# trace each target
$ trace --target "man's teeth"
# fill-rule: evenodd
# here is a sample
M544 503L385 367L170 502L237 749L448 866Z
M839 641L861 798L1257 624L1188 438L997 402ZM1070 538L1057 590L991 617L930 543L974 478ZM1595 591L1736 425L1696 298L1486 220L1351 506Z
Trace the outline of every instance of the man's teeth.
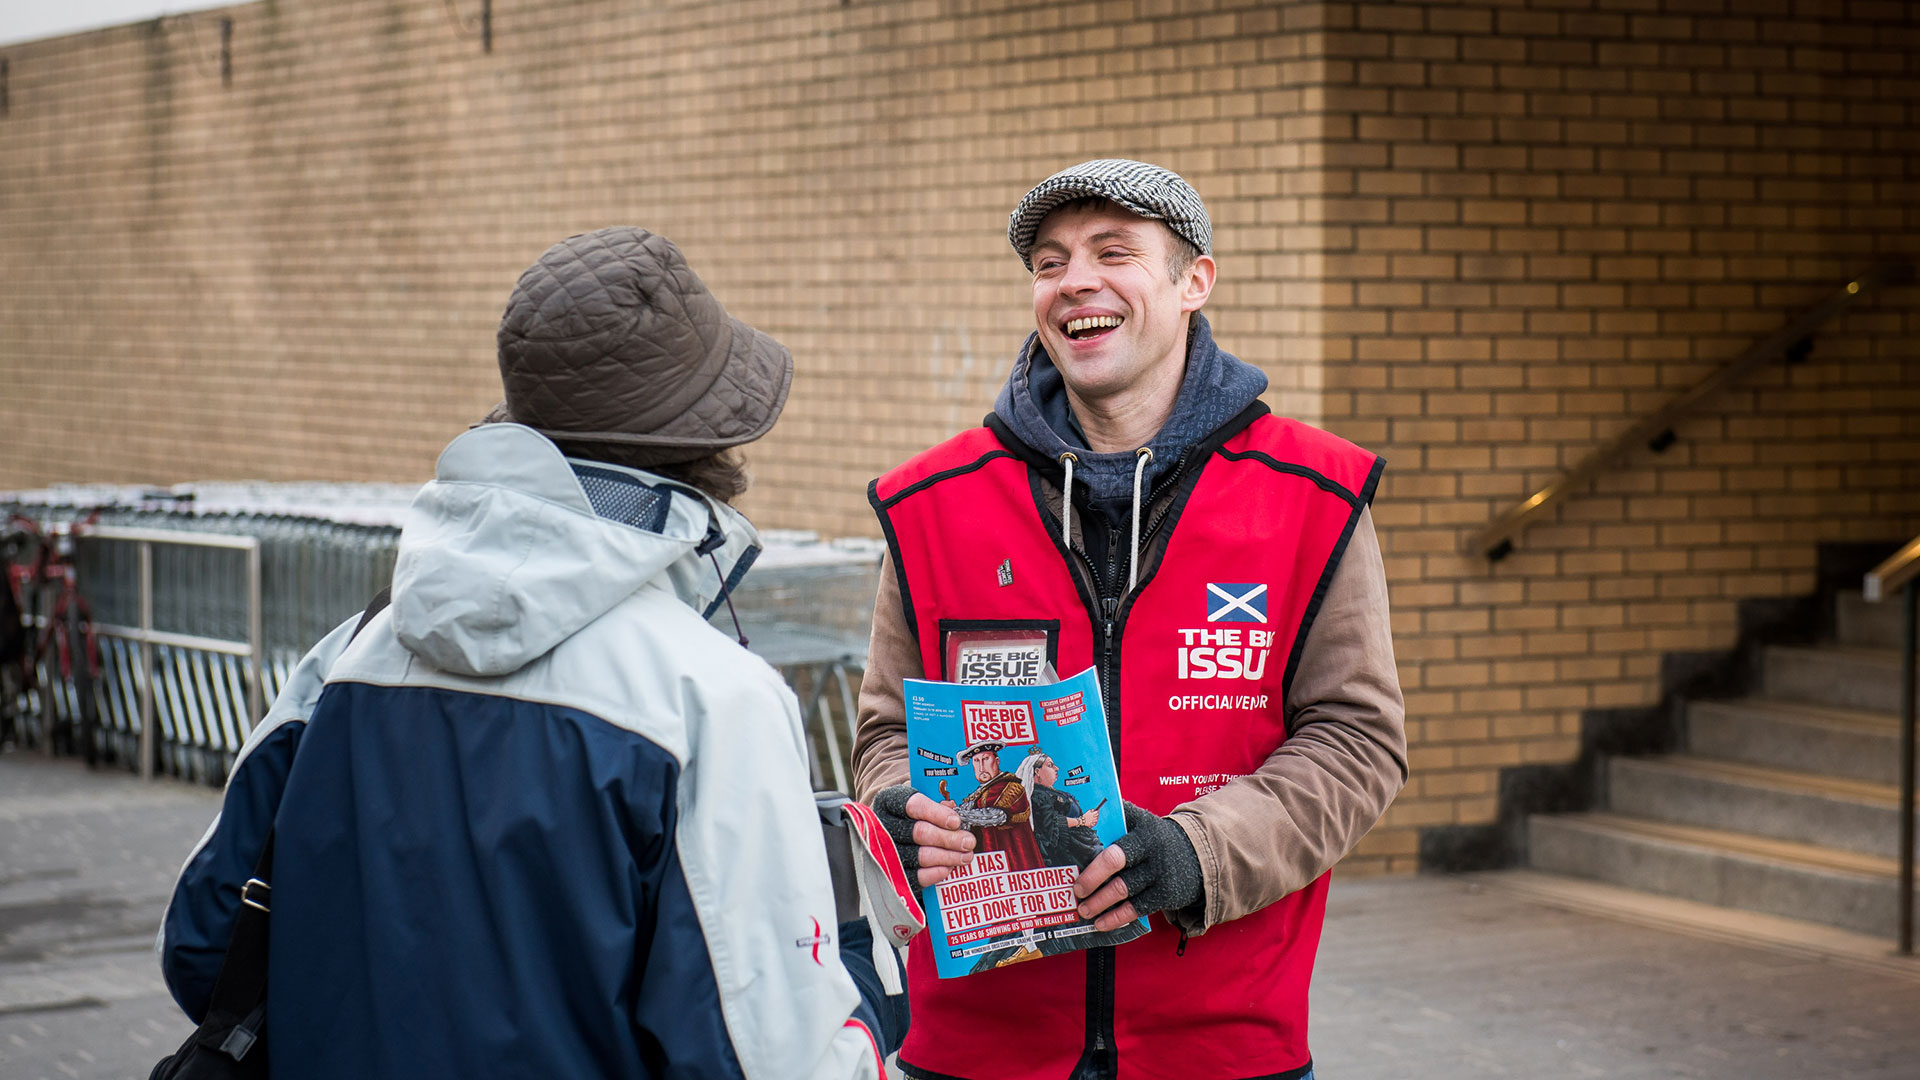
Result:
M1071 336L1079 334L1084 331L1117 327L1121 325L1122 319L1116 316L1105 315L1079 318L1070 320L1065 325L1066 333Z

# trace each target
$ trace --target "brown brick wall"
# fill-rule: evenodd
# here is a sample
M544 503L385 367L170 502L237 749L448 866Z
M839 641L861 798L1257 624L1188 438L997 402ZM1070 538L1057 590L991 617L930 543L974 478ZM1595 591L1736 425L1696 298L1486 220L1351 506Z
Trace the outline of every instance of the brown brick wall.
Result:
M1465 537L1494 513L1880 255L1920 249L1920 19L1909 4L1602 0L1521 3L957 2L891 0L658 3L496 1L492 54L426 0L281 0L9 48L9 110L0 126L0 487L64 480L421 479L440 445L496 399L491 331L514 275L555 238L607 223L641 223L672 236L731 309L790 344L798 371L786 418L750 455L759 482L746 507L766 524L870 534L862 490L870 476L984 414L1029 320L1024 273L1003 242L1005 212L1027 186L1065 163L1102 155L1143 156L1187 174L1213 208L1223 279L1208 310L1222 343L1271 375L1270 404L1385 452L1392 465L1376 511L1389 564L1417 775L1350 868L1410 869L1420 826L1488 821L1499 766L1569 757L1581 709L1649 701L1660 652L1727 645L1735 598L1806 590L1816 541L1920 532L1915 291L1873 298L1824 332L1805 367L1771 371L1689 422L1666 455L1640 454L1533 533L1496 569L1460 554ZM217 19L233 18L233 87L219 84Z
M1823 329L1803 366L1774 366L1683 423L1664 455L1642 449L1524 536L1516 553L1494 567L1462 553L1467 535L1880 258L1920 256L1920 16L1905 4L1598 0L1586 3L1339 3L1327 13L1324 230L1324 424L1383 452L1392 464L1375 509L1386 552L1415 769L1407 791L1360 850L1399 869L1412 865L1420 826L1489 822L1499 767L1572 758L1584 709L1651 704L1662 653L1730 647L1738 598L1811 592L1817 541L1900 539L1920 530L1920 289L1875 295Z
M605 223L641 223L673 237L729 308L789 343L797 380L783 423L750 457L760 484L746 506L767 521L835 533L872 532L863 485L894 462L983 416L1030 321L1024 272L1003 241L1006 212L1027 187L1063 164L1103 154L1149 157L1187 173L1210 195L1229 274L1213 312L1238 351L1273 374L1275 405L1311 419L1319 412L1318 358L1299 334L1316 299L1296 247L1312 188L1311 5L1258 6L1194 16L1186 4L937 3L816 0L656 4L495 2L493 54L459 33L438 1L310 0L250 6L10 48L12 109L0 122L1 367L22 392L0 401L0 487L62 479L421 478L444 441L497 398L491 333L514 276L554 239ZM218 17L233 17L233 88L218 82Z

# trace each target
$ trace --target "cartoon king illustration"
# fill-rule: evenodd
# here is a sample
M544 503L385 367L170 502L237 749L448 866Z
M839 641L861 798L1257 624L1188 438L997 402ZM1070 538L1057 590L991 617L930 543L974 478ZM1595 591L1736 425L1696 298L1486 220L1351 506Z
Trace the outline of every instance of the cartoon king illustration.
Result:
M1004 744L995 740L971 743L960 755L960 760L970 762L979 786L957 803L948 797L945 804L956 809L962 823L977 839L976 851L1002 851L1006 853L1009 871L1040 869L1047 865L1031 824L1031 808L1026 788L1015 775L1001 769L998 755ZM943 780L939 788L943 796L949 795Z

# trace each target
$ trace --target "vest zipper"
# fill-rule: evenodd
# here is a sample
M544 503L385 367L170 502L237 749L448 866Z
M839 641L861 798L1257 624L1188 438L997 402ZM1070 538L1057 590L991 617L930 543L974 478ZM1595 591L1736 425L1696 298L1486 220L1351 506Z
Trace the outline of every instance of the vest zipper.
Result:
M1081 1063L1090 1068L1084 1073L1076 1069L1075 1075L1104 1080L1118 1075L1112 1038L1115 990L1113 947L1104 945L1087 951L1087 1023L1089 1036ZM1115 636L1118 610L1126 590L1117 562L1117 537L1109 535L1107 546L1107 573L1103 576L1087 554L1085 542L1075 551L1086 565L1099 601L1101 624L1100 650L1097 660L1102 697L1111 719L1119 719L1115 680ZM1179 481L1192 455L1183 450L1169 474L1145 499L1150 504ZM1164 507L1142 538L1141 553L1150 546L1151 538L1170 514ZM1090 528L1108 528L1103 515L1088 513L1084 518L1083 533ZM1116 770L1119 766L1120 743L1117 723L1110 731ZM1183 956L1187 938L1183 930L1177 952Z
M1089 962L1094 974L1093 982L1098 995L1093 1036L1093 1049L1103 1055L1109 1053L1111 1048L1110 1040L1113 988L1113 948L1109 946L1092 950ZM1115 1070L1108 1070L1104 1075L1111 1076Z
M1111 530L1109 529L1106 564L1107 570L1106 580L1112 585L1099 589L1104 602L1110 605L1117 605L1118 595L1123 592L1118 563L1117 537L1111 535Z
M1118 720L1118 704L1114 697L1114 637L1120 600L1112 538L1107 546L1109 573L1105 574L1090 556L1083 537L1090 528L1106 528L1104 516L1090 512L1082 518L1082 543L1069 545L1067 551L1084 565L1097 603L1089 606L1089 618L1100 623L1095 659L1100 689L1111 724ZM1112 946L1100 946L1087 950L1086 1029L1081 1059L1073 1075L1091 1080L1111 1080L1117 1072L1117 1063L1113 1061L1112 1024L1114 987ZM1117 725L1110 726L1109 733L1117 770L1119 749Z
M1160 495L1176 486L1184 472L1192 456L1190 447L1181 452L1175 460L1175 466L1147 497L1147 501L1150 506ZM1151 546L1152 538L1171 513L1171 503L1160 508L1148 525L1142 536L1141 545L1143 552Z
M1117 537L1109 535L1105 571L1089 557L1086 542L1069 548L1086 566L1098 604L1097 614L1101 630L1096 664L1102 696L1111 720L1119 720L1115 681L1118 610L1126 587L1118 564ZM1087 1039L1082 1063L1091 1069L1083 1074L1091 1080L1105 1080L1117 1074L1117 1062L1113 1061L1114 957L1111 945L1087 949ZM1177 460L1175 468L1148 498L1149 502L1179 480L1191 455L1183 452ZM1090 528L1108 528L1103 515L1090 513L1083 517L1082 536ZM1119 733L1116 725L1109 731L1117 769L1119 765ZM1153 524L1154 530L1168 516L1163 512Z
M1111 945L1088 950L1086 1018L1090 1037L1082 1059L1088 1070L1074 1074L1092 1080L1111 1080L1118 1074L1112 1037L1114 1002L1114 959ZM1113 724L1109 733L1117 771L1119 764L1118 702L1116 698L1115 671L1117 664L1115 641L1117 613L1124 587L1118 576L1116 553L1117 540L1108 529L1107 558L1108 574L1104 578L1087 559L1099 600L1101 627L1100 650L1097 660L1102 698ZM1088 514L1089 527L1107 528L1103 515Z
M1119 601L1113 597L1102 597L1101 604L1103 612L1103 643L1101 654L1100 671L1103 703L1111 703L1113 688L1110 684L1111 657L1114 645L1115 616ZM1111 704L1106 706L1111 712Z

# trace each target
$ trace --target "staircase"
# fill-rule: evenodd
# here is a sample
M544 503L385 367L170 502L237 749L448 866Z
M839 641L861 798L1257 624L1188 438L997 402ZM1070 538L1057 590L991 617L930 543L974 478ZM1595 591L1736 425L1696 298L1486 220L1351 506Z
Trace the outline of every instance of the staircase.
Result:
M1836 598L1831 644L1765 647L1758 694L1740 699L1687 702L1684 751L1653 757L1607 759L1598 812L1533 815L1525 826L1532 869L1728 908L1806 921L1891 941L1897 931L1897 882L1900 672L1899 603L1866 604L1857 592Z

